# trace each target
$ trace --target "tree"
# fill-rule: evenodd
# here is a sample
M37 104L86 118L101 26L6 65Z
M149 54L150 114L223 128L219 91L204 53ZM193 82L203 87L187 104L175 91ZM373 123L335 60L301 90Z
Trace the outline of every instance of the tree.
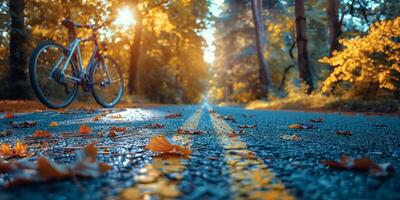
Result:
M133 10L136 22L135 29L135 35L132 43L130 46L130 55L129 74L128 89L129 94L133 94L133 92L138 92L138 85L137 81L138 71L138 64L140 56L141 39L142 31L142 23L143 25L142 15L138 7L139 1L140 0L136 0L136 1L133 6Z
M332 52L336 50L340 50L341 47L338 40L339 36L342 34L341 23L339 20L338 11L339 13L339 7L340 3L339 0L328 0L327 3L328 28L329 32L329 36L330 50L332 56Z
M9 46L10 56L9 60L10 66L10 82L15 86L11 90L10 98L26 98L28 93L26 91L26 84L22 84L26 81L25 66L26 68L26 60L24 46L25 46L26 36L24 18L25 18L24 11L25 5L24 0L9 0L9 11L11 18L10 39Z
M312 76L309 63L307 47L306 26L306 21L304 4L304 0L296 0L295 3L295 10L296 32L297 51L298 55L298 65L300 74L300 78L305 82L308 87L307 93L310 94L313 90L314 88L313 83Z
M400 65L399 61L400 53L400 48L398 40L400 37L400 16L393 20L379 21L372 25L369 31L365 36L348 39L343 39L341 42L345 49L336 53L331 58L325 57L319 61L335 67L332 72L323 83L322 92L327 93L331 93L333 89L337 88L334 92L341 93L339 92L349 93L354 97L362 97L366 98L372 95L376 96L380 93L386 93L399 94L400 88Z
M265 35L265 31L263 17L262 12L263 14L263 7L262 0L251 0L252 13L254 24L254 29L256 37L256 43L257 55L259 67L259 75L261 90L261 97L268 97L268 93L270 88L271 82L269 67L264 56Z

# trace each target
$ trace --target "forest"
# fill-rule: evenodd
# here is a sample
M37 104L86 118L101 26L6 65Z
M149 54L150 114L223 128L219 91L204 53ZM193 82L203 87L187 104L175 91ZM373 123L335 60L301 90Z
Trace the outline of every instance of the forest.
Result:
M104 53L115 58L122 69L124 77L125 93L123 100L130 102L185 103L196 103L207 99L212 103L245 104L251 107L291 108L300 105L306 108L317 107L322 108L327 106L338 109L377 109L377 111L397 111L399 103L400 69L399 63L400 3L394 0L300 0L293 1L279 0L227 0L217 3L205 0L196 0L116 1L112 0L100 1L83 0L75 1L37 1L12 0L0 2L0 59L0 90L2 99L34 99L27 77L27 64L33 50L41 41L53 40L65 45L69 43L68 31L61 25L61 21L67 18L84 24L99 24L106 21L114 21L101 32L99 40L108 50ZM214 28L215 61L207 62L203 59L205 49L210 45L201 32ZM82 44L84 63L88 63L88 56L93 48L90 43ZM117 22L122 15L131 15L133 23L122 22L123 26ZM210 9L212 5L217 6L220 11L217 16ZM84 37L89 31L78 31L78 36ZM87 95L80 95L79 99L87 99Z

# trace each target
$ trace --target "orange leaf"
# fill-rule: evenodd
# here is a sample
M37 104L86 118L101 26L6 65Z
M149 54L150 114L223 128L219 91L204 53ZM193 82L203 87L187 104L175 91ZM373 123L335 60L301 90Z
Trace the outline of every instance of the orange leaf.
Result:
M15 145L14 149L8 144L2 144L0 150L0 155L6 157L15 157L13 156L19 157L23 157L27 156L27 153L28 145L25 144L21 142L17 141Z
M36 138L45 138L52 137L52 135L49 131L41 130L36 130L34 133L33 137Z
M91 120L94 121L100 121L100 120L102 116L101 115L97 115Z
M6 144L2 144L0 150L0 155L3 156L12 156L14 154L12 149L11 146L12 145Z
M43 157L39 157L37 161L37 169L38 173L42 178L47 179L61 179L67 177L69 174L70 173L66 170L56 166L53 164L47 159Z
M89 134L93 131L92 130L88 125L84 124L80 127L79 132L81 134Z
M5 119L10 119L15 118L15 115L13 113L7 112L9 113L5 113L4 116Z
M115 137L118 135L114 132L116 131L110 131L108 134L109 137Z
M128 129L125 127L119 127L114 126L110 127L111 132L112 131L120 132L124 132Z
M164 136L155 136L150 139L149 144L145 147L148 149L154 152L163 153L178 154L185 155L189 155L192 153L189 149L182 147L178 145L174 145L169 142Z
M54 121L50 123L49 126L52 127L57 127L58 125L58 123Z
M28 145L18 141L17 140L14 151L15 155L19 156L23 157L22 156L26 155L28 147Z

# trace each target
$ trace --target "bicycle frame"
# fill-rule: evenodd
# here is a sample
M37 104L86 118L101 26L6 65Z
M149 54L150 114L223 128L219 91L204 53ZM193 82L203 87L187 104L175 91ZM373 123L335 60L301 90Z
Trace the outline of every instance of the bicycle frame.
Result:
M111 84L113 81L107 66L103 59L102 60L100 55L98 46L96 40L94 40L95 44L95 47L92 52L91 57L85 69L83 68L83 64L81 52L79 44L83 41L76 37L69 47L67 53L68 57L65 63L62 67L60 72L67 82L68 81L75 83L82 83L87 74L89 74L89 80L92 80L92 73L95 67L99 66L101 77L102 83ZM71 62L73 66L78 70L78 77L71 76L65 74L65 70L66 70L70 62ZM65 57L63 55L53 68L50 74L50 78L54 72L58 69L60 64L64 61ZM107 76L107 80L104 76L103 70L105 70Z

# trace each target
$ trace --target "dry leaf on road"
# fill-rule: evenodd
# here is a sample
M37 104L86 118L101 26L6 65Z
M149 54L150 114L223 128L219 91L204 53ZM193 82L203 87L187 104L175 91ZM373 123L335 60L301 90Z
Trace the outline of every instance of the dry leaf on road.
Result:
M51 127L58 127L58 123L54 121L53 121L48 125Z
M296 134L292 134L294 135L281 135L280 138L284 140L293 141L300 141L301 139L301 137Z
M7 129L7 130L0 131L0 137L3 137L8 136L12 134L12 131Z
M30 121L18 122L12 121L8 123L12 128L28 128L33 127L37 125L37 122L35 121Z
M81 134L88 134L92 133L92 130L88 125L84 124L80 127L79 132Z
M336 134L338 135L347 136L351 136L352 134L352 132L347 130L345 131L337 131Z
M244 128L255 128L258 126L255 124L253 125L239 125L236 127L241 128L243 129Z
M4 157L7 159L11 158L16 157L20 158L29 156L28 152L27 154L28 145L23 143L19 141L17 141L14 148L9 144L2 144L0 148L0 156Z
M311 129L316 128L312 125L306 124L294 124L287 126L292 129Z
M163 124L159 123L154 123L146 125L145 124L144 128L153 129L160 129L165 127Z
M156 136L151 138L147 146L145 147L149 150L160 153L176 154L185 155L189 155L192 153L191 150L188 149L184 147L178 145L174 145L169 142L165 137L160 135L161 136Z
M199 130L187 130L180 128L179 128L176 133L179 134L189 134L198 135L203 134L203 131Z
M63 165L57 164L44 157L39 157L36 163L25 161L12 161L8 162L0 161L0 173L5 173L10 174L13 178L6 186L10 187L15 186L29 184L39 182L53 181L78 177L92 178L97 177L113 168L111 166L101 162L96 161L97 150L94 144L90 144L85 148L77 152L77 160L75 164L65 166Z
M2 116L6 119L10 119L15 118L15 115L13 113L7 112L9 113L6 113Z
M34 138L45 138L52 137L52 135L49 131L41 130L36 130L33 135Z
M164 117L164 118L168 119L181 117L183 115L179 113L172 113L174 114L169 114Z
M324 122L324 119L322 118L314 118L316 119L311 119L308 121L316 123L320 123Z
M342 155L339 161L333 161L327 160L321 161L321 163L328 166L332 168L354 170L367 171L372 175L380 177L384 177L388 175L393 172L394 172L394 170L393 166L388 163L382 164L377 164L373 161L367 157L364 157L360 159L352 159L352 158L345 155Z

